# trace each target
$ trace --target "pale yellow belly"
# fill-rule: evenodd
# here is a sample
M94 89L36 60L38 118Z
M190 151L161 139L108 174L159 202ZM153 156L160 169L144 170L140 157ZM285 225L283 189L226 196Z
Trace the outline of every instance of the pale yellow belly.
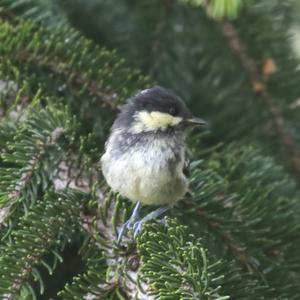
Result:
M139 156L134 155L129 159L123 159L116 163L115 161L113 164L111 159L106 160L104 155L102 162L103 173L109 186L115 191L119 192L123 196L135 202L140 201L146 205L157 205L173 203L181 199L186 192L188 187L187 180L182 172L183 163L179 163L178 166L171 171L167 165L163 165L154 160L146 161Z
M174 177L160 176L156 174L156 176L148 177L142 177L132 176L132 184L129 183L126 188L124 185L124 188L120 187L120 193L124 196L128 198L133 201L139 201L146 205L159 205L172 203L177 201L183 197L187 190L187 179L183 176Z

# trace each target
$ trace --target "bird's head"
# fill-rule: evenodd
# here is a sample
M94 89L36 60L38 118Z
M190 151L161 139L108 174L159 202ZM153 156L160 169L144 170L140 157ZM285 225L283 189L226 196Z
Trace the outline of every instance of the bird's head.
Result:
M180 98L171 90L161 87L154 87L140 92L132 98L129 99L127 103L123 106L119 115L114 124L114 129L125 129L129 132L135 134L150 132L168 132L178 130L183 130L188 127L197 125L202 126L206 125L206 122L199 118L195 118Z

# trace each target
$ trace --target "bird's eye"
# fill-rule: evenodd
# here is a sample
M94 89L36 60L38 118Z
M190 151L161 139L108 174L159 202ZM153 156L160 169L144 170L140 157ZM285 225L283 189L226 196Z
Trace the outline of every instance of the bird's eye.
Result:
M173 106L169 108L169 114L173 115L173 116L177 115L177 108L174 106Z

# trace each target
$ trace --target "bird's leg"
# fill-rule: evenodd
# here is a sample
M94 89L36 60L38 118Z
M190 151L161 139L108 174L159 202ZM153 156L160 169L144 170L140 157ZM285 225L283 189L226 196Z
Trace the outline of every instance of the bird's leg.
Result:
M149 221L157 218L165 212L171 207L168 206L163 206L150 213L140 220L134 223L133 228L133 235L134 239L138 236L141 231L144 224Z
M131 216L130 217L122 226L119 233L118 232L117 245L120 245L121 240L125 233L125 232L131 228L133 228L134 225L139 219L140 210L141 206L141 202L137 202L137 203L135 206Z

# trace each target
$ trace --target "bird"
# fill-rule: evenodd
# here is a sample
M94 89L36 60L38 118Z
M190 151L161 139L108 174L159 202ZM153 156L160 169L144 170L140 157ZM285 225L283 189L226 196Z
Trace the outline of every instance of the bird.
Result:
M187 146L186 145L187 128L197 125L205 127L206 123L202 118L194 117L182 99L173 90L160 86L155 86L139 92L127 100L121 109L111 128L110 134L105 144L104 153L100 160L102 173L109 187L122 196L136 203L131 216L122 226L117 239L117 244L121 243L122 237L127 230L132 229L134 238L138 236L144 224L150 220L157 218L184 196L188 190L188 180L184 173ZM139 215L142 204L160 207L141 219Z

